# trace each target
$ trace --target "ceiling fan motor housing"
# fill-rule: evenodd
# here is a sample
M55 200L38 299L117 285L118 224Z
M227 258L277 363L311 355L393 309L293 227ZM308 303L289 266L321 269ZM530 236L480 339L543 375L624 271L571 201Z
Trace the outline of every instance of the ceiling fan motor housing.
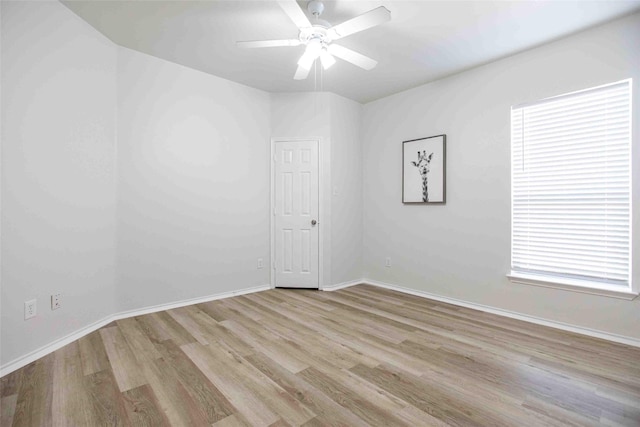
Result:
M328 45L331 41L326 28L322 26L314 26L310 28L301 29L299 35L299 39L301 43L306 45L312 40L318 39L323 45Z

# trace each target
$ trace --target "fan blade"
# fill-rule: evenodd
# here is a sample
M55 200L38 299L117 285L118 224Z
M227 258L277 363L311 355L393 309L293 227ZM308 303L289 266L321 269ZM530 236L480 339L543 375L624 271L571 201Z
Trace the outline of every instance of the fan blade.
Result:
M378 62L366 56L352 50L336 44L330 44L328 48L329 53L335 56L353 64L366 70L370 70L376 67L377 63Z
M295 0L279 0L278 3L285 12L289 17L296 25L300 29L313 27L312 25L307 17L303 11L299 6Z
M310 68L306 68L302 66L298 66L298 67L294 76L295 81L296 80L302 80L306 79L310 71Z
M383 6L377 8L349 20L332 27L328 30L328 34L331 39L335 40L381 24L390 20L391 16L390 11Z
M237 47L244 48L252 48L275 47L280 47L297 46L301 44L300 40L294 39L287 40L275 40L253 41L240 41L236 42Z

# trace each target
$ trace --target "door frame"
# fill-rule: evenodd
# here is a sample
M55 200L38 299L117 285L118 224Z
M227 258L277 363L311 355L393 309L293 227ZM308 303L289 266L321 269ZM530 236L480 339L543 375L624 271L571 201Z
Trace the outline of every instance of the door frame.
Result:
M325 195L325 160L328 155L322 137L294 137L290 138L282 137L272 137L270 145L270 210L269 214L270 220L270 255L269 259L270 273L270 286L272 289L276 287L275 268L275 179L275 144L279 142L291 142L316 141L318 148L318 205L319 209L318 216L318 290L322 290L324 283L324 261L325 231L328 228L326 219L324 193Z

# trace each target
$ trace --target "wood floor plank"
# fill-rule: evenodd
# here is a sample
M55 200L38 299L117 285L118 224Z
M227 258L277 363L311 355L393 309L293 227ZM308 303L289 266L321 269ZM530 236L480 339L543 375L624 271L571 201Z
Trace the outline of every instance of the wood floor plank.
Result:
M233 414L213 424L212 423L212 427L252 427L249 423L237 414Z
M206 330L203 328L191 317L189 308L185 307L181 307L176 309L168 310L167 312L171 318L181 326L192 336L200 343L206 346L208 343Z
M89 375L106 369L110 369L110 365L102 340L101 336L99 331L95 331L79 339L78 341L83 371L84 375Z
M372 337L359 334L337 320L305 315L304 311L289 305L286 315L300 322L307 316L311 318L308 325L318 333L349 347L356 351L374 358L383 361L393 364L400 363L403 367L416 375L420 375L427 370L431 369L426 362L414 357L405 354L389 345L385 342L377 341Z
M324 336L308 326L308 322L298 322L289 317L270 309L267 301L258 294L252 294L245 297L251 297L251 301L265 314L265 322L262 323L263 327L285 339L288 345L288 350L303 360L309 360L310 364L328 363L340 368L349 368L358 364L364 364L372 367L377 365L379 361L349 347L342 343L334 341ZM315 348L313 352L306 351L311 347ZM296 336L294 341L289 338Z
M232 320L236 318L248 318L255 321L259 321L262 320L262 314L254 308L251 304L247 304L240 300L241 297L236 298L231 298L218 301L232 313L235 314L233 318L227 320Z
M22 426L52 426L52 407L53 375L53 368L56 355L51 353L23 368L18 389L18 396L14 413L13 422L13 426L17 427Z
M346 295L334 295L338 292L330 292L327 297L328 301L374 314L379 316L399 323L404 324L412 330L421 329L429 331L430 325L423 322L410 318L370 306L360 299Z
M141 326L133 317L116 321L117 326L127 342L137 360L142 363L159 359L161 356L150 339Z
M191 398L186 401L194 403L180 405L184 407L191 408L188 412L195 412L201 407L206 417L206 421L210 424L221 420L233 414L236 410L228 400L208 379L175 343L171 341L165 341L158 348L162 355L162 359L156 362L160 371L165 373L166 377L168 373L176 373L170 377L176 379L172 382L176 388L183 388Z
M132 425L127 414L124 400L119 389L111 368L85 376L84 381L85 386L84 389L91 402L91 407L97 421L97 425L118 427Z
M248 297L249 297L253 295L259 295L264 298L268 300L274 306L276 306L281 303L285 301L285 299L281 298L280 294L281 296L280 290L276 289L267 290L267 291L251 294L247 294L243 296Z
M425 389L425 384L408 373L404 373L395 368L382 365L373 369L362 366L353 367L351 371L384 389L413 406L450 425L509 425L492 417L489 410L480 413L469 411L460 411L456 409L465 406L463 401L448 394L443 394L441 390L435 389Z
M223 305L220 301L211 301L203 303L194 306L208 315L213 319L218 322L235 318L236 314Z
M249 362L290 394L319 417L314 417L316 424L322 418L322 425L335 426L366 426L367 424L350 411L343 407L316 388L296 375L285 369L278 363L261 354L246 357Z
M11 372L0 379L0 397L5 397L15 395L19 392L18 391L21 379L23 373L23 369Z
M153 313L146 315L133 317L139 324L141 329L151 342L156 343L171 339L173 339L172 335L168 332L166 327L164 327L158 316L158 313ZM184 342L180 343L184 345Z
M153 391L149 385L144 385L130 389L122 393L128 415L131 420L132 425L137 426L162 427L167 427L171 425L160 407L159 403Z
M565 425L577 427L588 427L601 425L599 421L556 406L538 398L531 396L523 403L523 407L530 410L534 413L540 414L547 423L555 425Z
M268 426L279 419L279 416L268 407L256 394L243 384L242 378L232 371L229 370L228 365L224 363L224 358L218 358L208 352L209 348L198 343L193 343L182 346L181 348L194 363L204 374L225 396L240 413L248 420L251 425L258 426Z
M13 422L17 401L17 394L1 397L0 400L0 426L11 426Z
M56 409L52 413L54 426L83 426L97 425L98 422L84 387L84 377L78 340L65 346L55 353L53 377L52 407Z
M233 372L271 409L281 417L285 421L294 425L302 424L312 418L316 415L298 402L295 398L259 370L254 367L238 354L231 349L220 348L212 347L207 350L221 365L226 367L228 371ZM234 405L239 410L238 406Z
M448 427L449 425L445 423L441 420L433 416L410 405L406 407L400 411L396 414L398 418L407 424L411 426L417 426L426 425L434 427Z
M311 311L317 315L330 319L341 318L345 323L348 322L350 327L354 330L370 336L376 337L383 341L396 344L404 340L406 337L404 328L398 328L392 325L385 324L384 322L377 322L375 325L358 315L351 313L352 309L342 310L335 308L329 312L325 309L316 308L313 304L310 306L305 306L304 309L307 312ZM292 305L299 309L300 307L296 302L305 300L304 298L296 297L295 301L284 302L282 307L287 308ZM296 291L289 291L293 297ZM313 301L310 297L305 299Z
M121 392L144 385L147 381L142 372L141 367L118 327L114 326L100 329L100 333L116 380Z
M386 410L373 404L367 399L366 395L359 394L348 388L339 381L311 367L296 374L320 390L325 394L342 406L346 408L368 423L389 426L406 426L406 424Z
M211 424L204 409L194 398L177 376L174 368L168 363L164 359L160 359L151 361L142 365L144 374L159 403L160 407L167 417L172 426L178 426L205 425Z
M335 307L329 304L327 304L321 299L314 298L314 295L318 295L318 291L312 290L289 290L287 297L287 301L291 302L291 300L297 301L306 306L311 306L321 310L330 312L336 309ZM237 300L242 301L242 299L240 298Z
M260 352L270 357L279 361L285 368L294 373L302 370L310 366L306 362L297 358L284 348L285 344L281 338L273 334L262 334L258 331L265 328L259 328L259 325L246 321L241 324L238 319L234 320L227 320L220 323L227 329L233 332L237 335L243 336L247 343Z
M158 327L167 337L166 339L170 339L179 346L197 341L196 339L166 311L151 314L154 318L154 325Z
M179 426L384 426L389 425L434 426L640 426L640 349L367 285L360 285L333 292L276 289L118 320L0 379L0 425L26 426L71 425L102 426L166 425Z
M216 321L204 312L195 306L185 308L189 310L189 315L202 332L206 340L210 343L224 342L240 354L243 355L253 354L256 350L245 340L241 339L231 331L226 328L220 323Z

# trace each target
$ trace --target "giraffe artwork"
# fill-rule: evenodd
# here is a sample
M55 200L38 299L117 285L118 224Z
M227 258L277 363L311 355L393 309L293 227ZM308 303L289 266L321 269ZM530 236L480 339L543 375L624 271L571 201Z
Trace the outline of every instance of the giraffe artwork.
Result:
M427 157L426 151L423 150L422 152L418 151L418 161L412 161L411 164L416 167L417 167L422 180L422 202L429 202L428 189L428 182L429 166L434 153L430 153Z
M402 202L406 204L445 204L445 183L446 173L445 169L446 153L446 135L438 135L430 137L403 141L403 170L402 193Z

